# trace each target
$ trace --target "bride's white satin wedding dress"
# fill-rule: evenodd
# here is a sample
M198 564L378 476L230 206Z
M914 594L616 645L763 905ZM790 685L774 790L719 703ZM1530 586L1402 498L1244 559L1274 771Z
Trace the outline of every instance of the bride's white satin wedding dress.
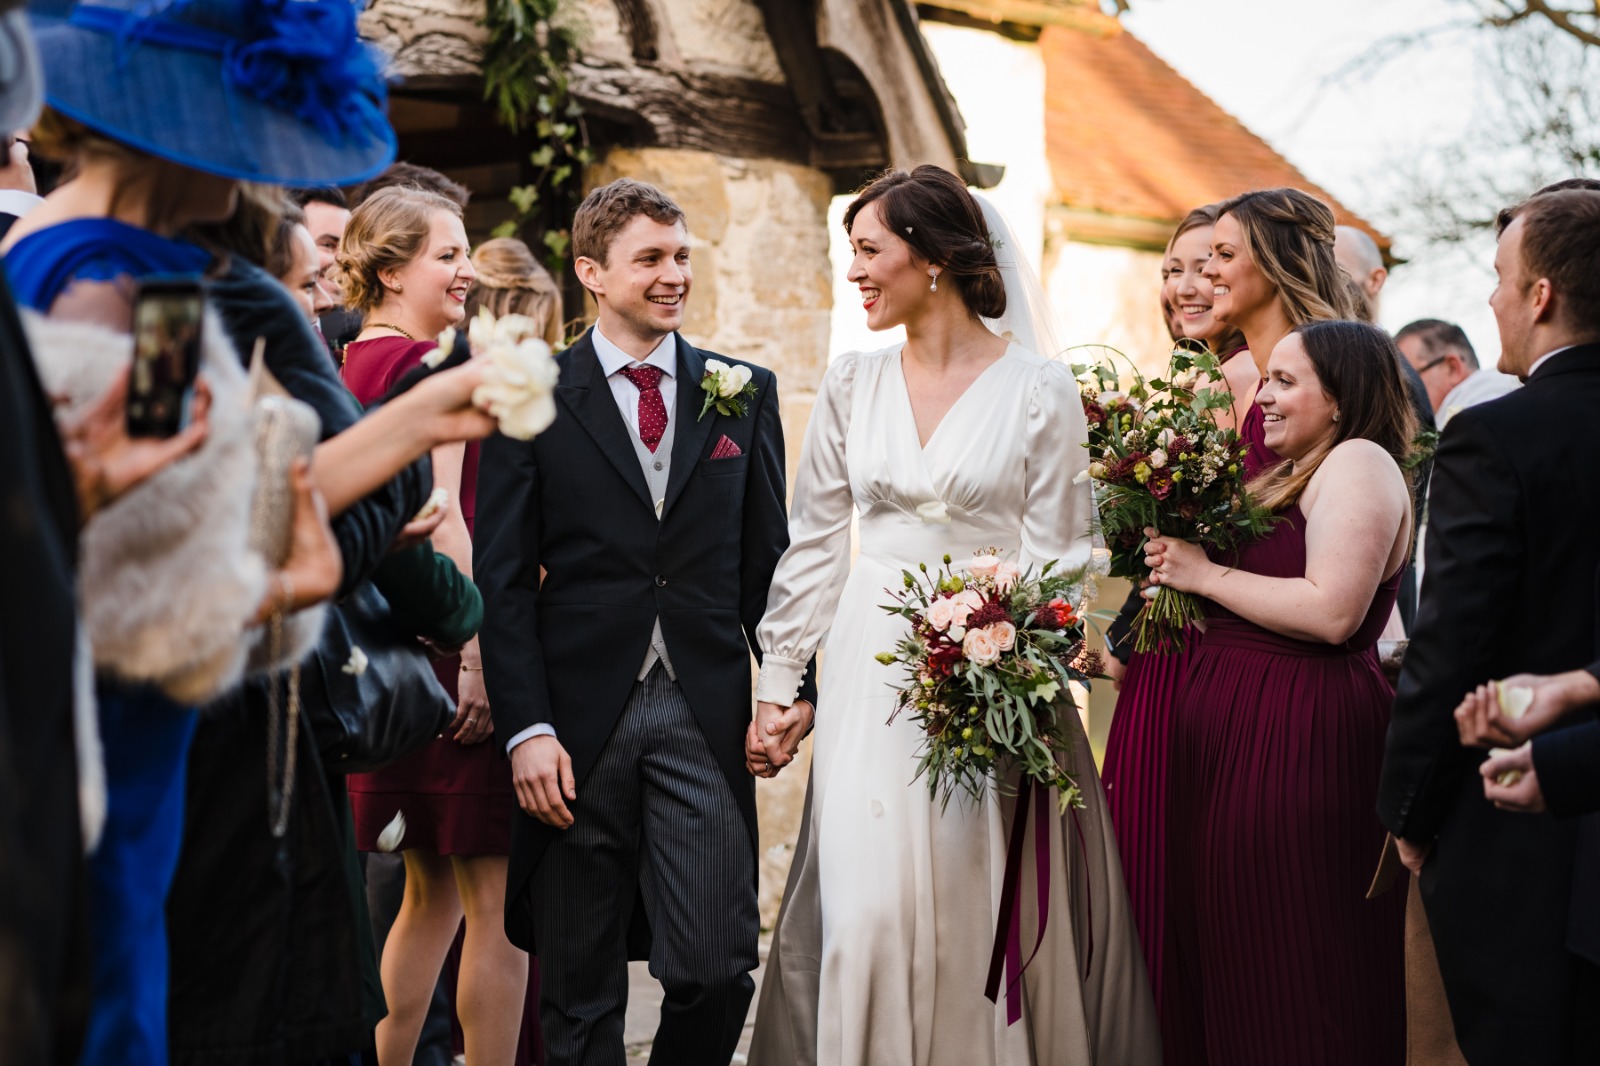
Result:
M905 715L888 724L902 670L875 662L874 655L894 648L905 622L879 608L902 583L901 570L994 546L1024 566L1057 559L1070 566L1088 560L1091 496L1075 476L1086 468L1085 424L1070 369L1014 344L969 387L921 448L897 347L838 358L826 374L806 437L791 512L791 545L778 567L760 634L764 657L760 696L791 703L804 665L826 636L806 815L764 977L749 1062L763 1066L1078 1066L1141 1066L1160 1062L1158 1028L1121 878L1115 843L1087 739L1079 732L1072 761L1087 807L1064 816L1050 803L1051 906L1043 945L1024 977L1023 1018L1015 1026L983 993L1000 895L1012 799L956 797L942 810L915 772L919 730ZM1036 938L1031 830L1022 929L1024 958ZM859 558L850 563L851 512L859 516Z

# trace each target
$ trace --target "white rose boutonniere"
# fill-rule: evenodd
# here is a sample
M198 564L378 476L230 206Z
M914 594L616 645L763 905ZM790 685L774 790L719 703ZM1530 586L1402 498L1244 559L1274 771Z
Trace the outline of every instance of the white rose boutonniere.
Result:
M485 382L473 391L473 403L497 419L501 433L520 440L530 440L553 422L556 414L553 392L559 373L549 346L538 334L535 321L526 316L512 314L497 319L485 309L469 324L469 338L475 356L487 359L490 365Z
M741 365L731 366L718 360L706 360L704 374L699 386L705 394L705 400L697 420L703 419L713 407L721 414L732 417L744 417L748 412L750 398L754 396L757 390L751 381L752 373L749 367Z

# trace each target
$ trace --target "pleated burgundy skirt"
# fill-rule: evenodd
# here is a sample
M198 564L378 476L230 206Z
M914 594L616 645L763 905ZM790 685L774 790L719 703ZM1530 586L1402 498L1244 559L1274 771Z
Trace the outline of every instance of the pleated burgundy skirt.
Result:
M1348 646L1310 644L1277 635L1237 618L1214 618L1189 664L1173 717L1168 834L1169 973L1185 1006L1181 1032L1167 1034L1169 1060L1220 1066L1401 1065L1405 1058L1403 947L1405 892L1392 891L1372 901L1364 898L1385 838L1373 807L1393 694L1364 631ZM1380 624L1393 602L1392 580L1379 590L1371 612Z
M1173 711L1198 635L1187 633L1184 651L1167 654L1133 652L1116 701L1101 775L1117 840L1131 911L1138 932L1158 1013L1162 1013L1167 982L1164 963L1166 935L1167 827L1170 770L1169 759Z

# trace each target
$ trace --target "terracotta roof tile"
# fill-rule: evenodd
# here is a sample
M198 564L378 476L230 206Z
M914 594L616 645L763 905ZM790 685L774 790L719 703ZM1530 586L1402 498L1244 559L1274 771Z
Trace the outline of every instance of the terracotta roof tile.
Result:
M1176 222L1192 208L1256 188L1293 185L1317 196L1333 207L1340 223L1366 229L1386 251L1391 241L1337 201L1119 25L1108 20L1110 31L1103 34L1063 27L1046 27L1039 41L1046 68L1046 145L1058 201L1069 207L1116 216Z

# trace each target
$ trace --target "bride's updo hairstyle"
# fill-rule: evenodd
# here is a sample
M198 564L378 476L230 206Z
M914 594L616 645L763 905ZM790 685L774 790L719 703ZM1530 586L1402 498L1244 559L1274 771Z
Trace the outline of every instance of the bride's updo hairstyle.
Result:
M1327 453L1345 440L1366 439L1378 444L1398 463L1410 486L1414 473L1407 468L1418 426L1401 368L1402 355L1389 335L1378 327L1359 321L1328 320L1298 325L1290 334L1298 337L1314 369L1322 392L1335 403L1339 417L1327 447L1312 455L1274 465L1257 476L1249 488L1272 511L1280 511L1297 500Z
M916 255L941 269L938 281L954 280L960 298L974 317L999 318L1006 311L1006 295L992 239L983 216L982 208L958 177L938 166L923 164L910 171L889 168L859 192L845 212L844 227L849 234L856 216L868 203L876 203L884 225L908 245Z
M1317 198L1293 187L1251 191L1217 205L1217 218L1230 215L1241 227L1243 242L1253 264L1274 289L1291 326L1332 319L1354 319L1359 317L1347 276L1334 259L1335 217L1331 209Z

